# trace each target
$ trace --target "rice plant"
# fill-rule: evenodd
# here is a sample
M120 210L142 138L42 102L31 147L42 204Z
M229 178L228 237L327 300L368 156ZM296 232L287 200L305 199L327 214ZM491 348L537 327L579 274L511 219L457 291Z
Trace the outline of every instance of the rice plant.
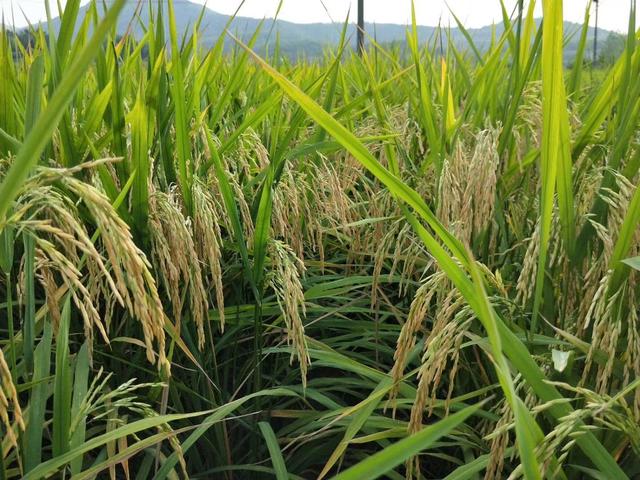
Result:
M461 47L444 27L428 40L420 40L414 12L403 46L380 45L371 36L362 52L354 51L346 19L339 44L315 59L282 56L276 35L266 51L255 49L261 30L242 35L227 29L210 49L203 48L199 21L181 37L173 2L139 2L137 12L148 9L142 35L119 35L116 25L126 0L92 1L82 17L79 0L67 0L57 32L46 24L29 27L32 42L23 44L8 25L0 33L0 296L0 478L334 478L338 479L399 478L636 478L640 473L640 81L640 31L635 30L636 2L631 2L625 52L609 67L589 65L585 60L590 4L581 31L564 33L562 1L542 0L543 21L534 19L535 0L505 15L488 48L477 46L459 21L468 43ZM576 61L566 68L562 47L569 34L580 37Z

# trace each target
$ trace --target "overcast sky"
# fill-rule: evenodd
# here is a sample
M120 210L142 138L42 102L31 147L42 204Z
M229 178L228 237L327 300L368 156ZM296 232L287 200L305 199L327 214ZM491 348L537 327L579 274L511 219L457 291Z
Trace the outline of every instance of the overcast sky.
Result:
M424 25L437 25L440 20L445 25L454 23L449 14L447 3L467 27L478 27L501 21L501 13L499 0L431 0L415 0L418 23ZM356 0L284 0L280 18L300 23L339 21L343 21L350 7L354 19L357 4ZM410 21L410 10L411 0L365 0L366 21L406 24ZM624 32L627 28L630 0L600 0L600 19L599 24L602 28ZM16 25L22 27L25 23L21 8L32 22L44 19L44 0L0 0L0 6L7 20L11 18L12 6ZM260 18L271 17L275 14L279 0L246 0L240 15ZM587 0L564 0L565 19L576 22L582 23ZM240 0L206 0L209 8L222 13L232 13L238 6ZM507 7L512 8L517 4L517 0L504 0ZM542 0L538 0L538 15L540 15ZM51 4L55 10L56 0L52 0ZM205 0L193 0L198 3L203 4ZM177 4L187 0L174 0ZM592 14L591 25L595 21ZM525 0L526 5L530 0Z

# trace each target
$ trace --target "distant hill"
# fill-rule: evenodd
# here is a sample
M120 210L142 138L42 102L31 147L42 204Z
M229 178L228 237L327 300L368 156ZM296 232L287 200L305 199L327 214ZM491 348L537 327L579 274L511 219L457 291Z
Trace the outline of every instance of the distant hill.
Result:
M302 55L309 57L319 56L324 48L339 43L342 24L324 23L301 24L280 20L266 19L256 44L256 49L263 50L268 41L273 44L278 34L282 53L293 58ZM179 35L185 34L193 26L202 13L203 15L200 32L201 43L206 46L212 45L221 35L230 17L186 0L179 0L176 4L176 24ZM140 36L149 20L149 1L157 8L157 0L142 0L142 6L138 9L138 1L127 2L119 18L117 32L123 35L131 25L135 36ZM403 25L378 23L366 25L367 33L375 38L380 44L405 43L407 26ZM502 24L490 26L467 30L479 50L486 49L491 43L494 33L500 35L503 30ZM231 25L230 30L246 40L257 30L261 20L245 17L236 17ZM565 21L565 33L571 36L565 48L565 59L569 62L575 57L581 25ZM434 37L437 28L428 26L418 26L418 36L423 42ZM451 37L457 46L464 47L468 44L459 28L451 28ZM352 45L355 46L356 28L352 23L348 28L348 36ZM599 29L600 38L619 37L621 35ZM589 32L588 52L591 47L594 29L590 27ZM83 6L78 19L83 19L89 7ZM60 21L57 17L54 21L54 29L59 29ZM232 43L228 39L227 46ZM106 0L107 5L112 2Z

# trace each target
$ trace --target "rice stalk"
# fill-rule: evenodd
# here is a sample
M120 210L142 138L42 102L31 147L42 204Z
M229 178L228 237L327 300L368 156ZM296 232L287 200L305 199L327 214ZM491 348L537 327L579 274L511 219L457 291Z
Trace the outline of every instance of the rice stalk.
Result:
M278 304L286 325L287 343L293 347L290 359L291 364L295 355L298 361L304 387L306 387L308 369L310 361L303 320L306 315L306 309L303 289L299 278L304 274L305 266L288 245L278 240L273 240L269 245L269 254L272 264L272 271L267 280L269 285L273 289Z
M4 433L10 445L17 449L18 447L18 441L15 430L17 425L18 430L25 431L25 426L22 410L20 406L18 395L13 380L11 371L7 363L2 349L0 349L0 421L2 422ZM9 452L2 452L3 456ZM9 417L11 412L13 420Z
M205 342L204 324L206 317L207 298L202 279L202 274L191 231L190 223L183 215L178 192L174 189L171 194L156 192L150 197L150 213L149 217L151 242L157 271L171 302L174 320L180 326L183 313L183 289L188 290L190 312L197 330L198 346L203 350Z

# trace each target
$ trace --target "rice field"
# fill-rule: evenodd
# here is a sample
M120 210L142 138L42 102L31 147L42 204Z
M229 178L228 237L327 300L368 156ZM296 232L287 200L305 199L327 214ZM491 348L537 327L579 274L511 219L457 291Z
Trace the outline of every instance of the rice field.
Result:
M33 26L33 43L21 45L7 26L0 36L0 479L90 478L341 479L625 479L640 478L640 39L633 0L625 50L613 65L594 68L587 57L588 10L581 31L563 32L562 1L543 0L544 22L534 19L534 0L505 18L489 49L454 44L444 28L425 43L418 38L415 16L404 45L378 45L372 37L362 57L353 51L345 22L341 43L318 59L290 60L280 54L276 36L267 52L253 53L255 38L226 33L211 49L201 47L198 23L184 37L177 32L173 1L158 2L141 37L116 35L115 23L126 0L92 1L87 17L77 19L80 0L68 0L57 34ZM562 44L568 33L581 37L573 67L565 67Z

